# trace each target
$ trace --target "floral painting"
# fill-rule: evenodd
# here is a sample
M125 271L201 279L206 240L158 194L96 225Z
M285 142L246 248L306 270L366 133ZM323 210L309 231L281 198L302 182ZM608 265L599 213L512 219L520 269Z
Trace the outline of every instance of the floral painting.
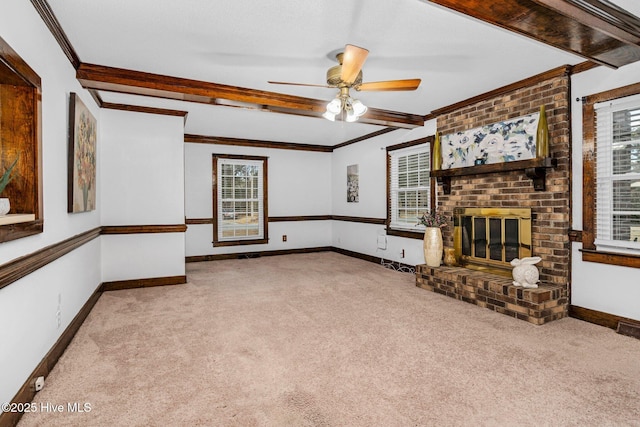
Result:
M358 164L347 166L347 202L359 202L359 183Z
M476 128L453 134L446 135L441 138L442 162L442 169L447 169L463 167L481 164L489 164L531 159L536 158L536 133L540 114L538 112L529 115Z
M70 127L68 161L68 212L85 212L95 210L96 206L96 152L97 124L96 120L80 99L75 93L71 93L70 100L70 112L69 119Z

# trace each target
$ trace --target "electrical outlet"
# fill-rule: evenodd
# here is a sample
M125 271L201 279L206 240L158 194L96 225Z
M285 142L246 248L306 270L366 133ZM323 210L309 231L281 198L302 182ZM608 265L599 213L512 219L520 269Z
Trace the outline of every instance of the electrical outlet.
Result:
M287 235L282 235L282 240L283 242L287 242Z
M44 385L44 377L42 376L38 376L34 381L34 385L33 383L34 389L34 391L38 392L39 391L43 389Z

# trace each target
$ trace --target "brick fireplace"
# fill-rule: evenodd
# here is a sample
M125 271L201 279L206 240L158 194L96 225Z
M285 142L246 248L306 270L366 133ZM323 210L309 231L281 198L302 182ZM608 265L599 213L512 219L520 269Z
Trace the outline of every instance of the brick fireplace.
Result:
M543 260L537 264L541 280L539 289L524 289L513 286L509 277L485 271L479 271L459 266L431 268L420 264L416 269L416 284L421 287L537 324L541 324L567 316L570 273L570 200L571 174L569 67L562 67L433 112L437 119L438 132L445 135L518 117L537 112L541 105L545 106L549 130L550 158L540 180L531 179L537 173L539 164L523 164L522 169L506 169L469 166L461 176L453 175L438 185L437 209L452 219L460 209L525 209L531 212L530 256L539 256ZM443 228L444 247L454 247L455 227Z

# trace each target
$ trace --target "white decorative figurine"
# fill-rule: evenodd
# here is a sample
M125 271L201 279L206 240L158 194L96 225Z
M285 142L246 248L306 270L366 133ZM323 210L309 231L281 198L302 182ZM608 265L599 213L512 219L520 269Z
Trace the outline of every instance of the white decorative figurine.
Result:
M511 265L514 266L512 273L513 277L513 286L521 286L525 288L538 288L539 272L535 264L541 261L541 257L528 257L521 259L516 258L511 261Z

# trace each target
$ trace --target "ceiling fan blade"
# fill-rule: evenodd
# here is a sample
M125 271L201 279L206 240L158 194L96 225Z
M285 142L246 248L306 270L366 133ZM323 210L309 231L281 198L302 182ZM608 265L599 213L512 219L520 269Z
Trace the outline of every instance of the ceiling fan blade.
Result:
M404 80L395 80L372 82L362 83L361 85L354 87L358 91L409 91L416 90L421 83L421 79L406 79Z
M301 83L284 82L272 81L268 81L268 83L272 84L287 85L304 86L313 87L332 88L332 86L324 85L309 84Z
M369 52L368 50L363 48L352 45L346 45L343 57L341 76L341 80L346 83L353 83L356 79L366 59Z

